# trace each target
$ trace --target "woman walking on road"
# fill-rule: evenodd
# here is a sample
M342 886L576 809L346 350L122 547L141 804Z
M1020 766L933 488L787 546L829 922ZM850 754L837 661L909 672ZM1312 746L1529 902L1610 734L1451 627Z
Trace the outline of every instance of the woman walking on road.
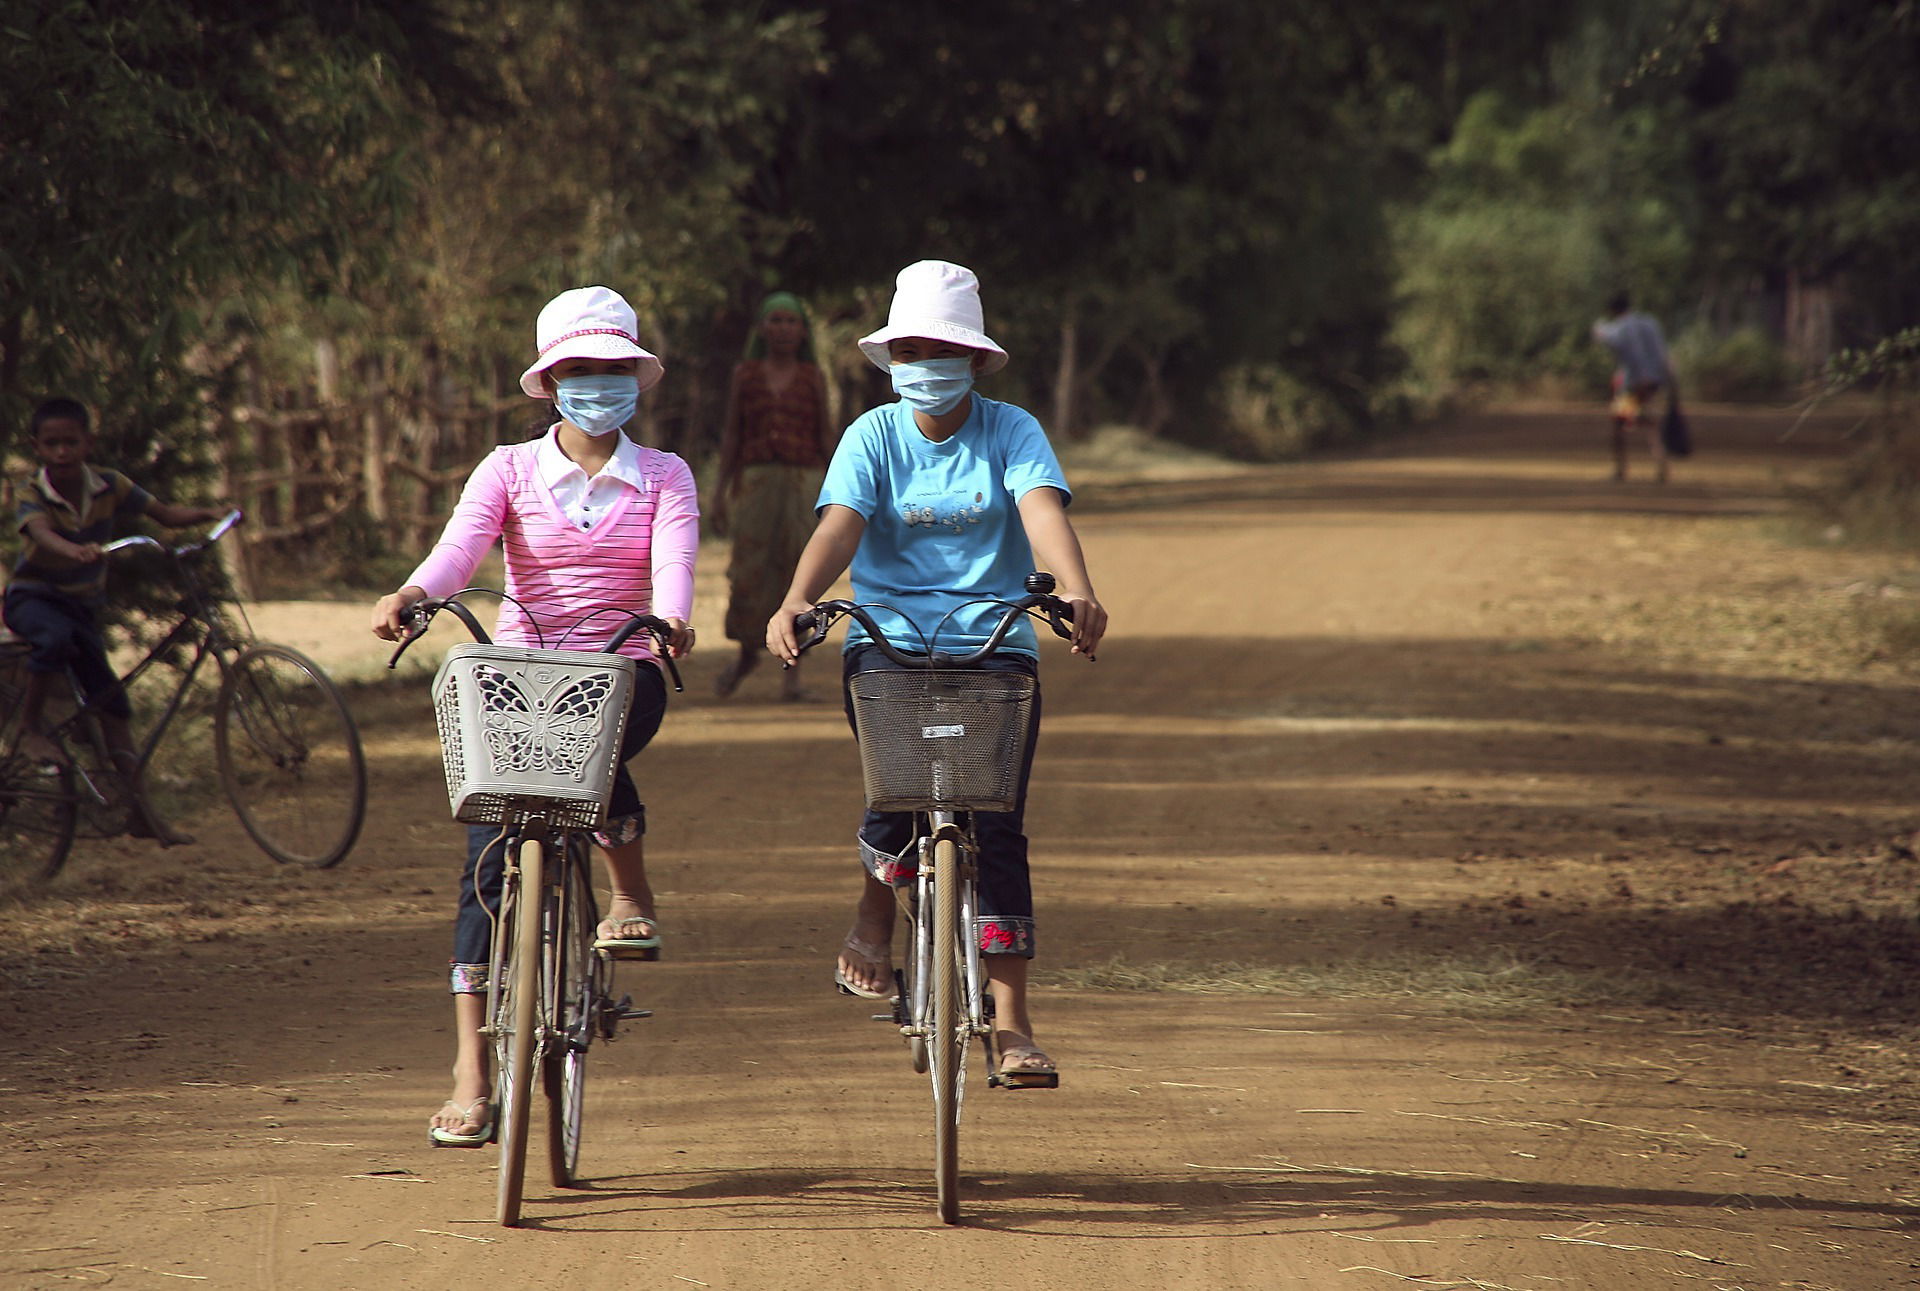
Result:
M810 326L802 302L789 292L775 292L762 302L746 356L734 370L724 423L713 522L732 537L725 633L739 648L715 681L716 694L728 697L760 660L766 621L774 611L813 526L813 504L831 445L824 374L814 360ZM790 701L802 697L798 665L782 674L781 697Z

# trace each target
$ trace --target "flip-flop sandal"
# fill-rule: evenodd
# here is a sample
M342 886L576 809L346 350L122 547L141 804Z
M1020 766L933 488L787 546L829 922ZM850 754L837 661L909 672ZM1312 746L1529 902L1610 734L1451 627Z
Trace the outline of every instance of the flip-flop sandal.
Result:
M603 924L612 924L616 932L633 924L642 924L652 929L652 935L644 937L596 937L594 949L604 951L615 959L658 960L661 942L658 919L648 916L632 916L624 918L603 920Z
M445 1105L460 1113L464 1124L480 1123L481 1127L476 1133L464 1134L438 1126L429 1125L429 1140L435 1146L445 1146L477 1148L490 1142L495 1138L496 1125L490 1098L483 1097L463 1108L449 1099ZM485 1108L484 1121L476 1121L476 1112Z
M1059 1081L1058 1069L1047 1055L1035 1045L1030 1044L1011 1046L1001 1050L995 1072L990 1084L1009 1089L1034 1088L1057 1088Z
M849 951L858 958L887 966L890 975L891 963L890 947L872 945L849 935L843 942L843 951ZM848 977L837 961L834 971L834 983L841 993L865 999L891 999L894 993L891 989L874 991L859 985Z

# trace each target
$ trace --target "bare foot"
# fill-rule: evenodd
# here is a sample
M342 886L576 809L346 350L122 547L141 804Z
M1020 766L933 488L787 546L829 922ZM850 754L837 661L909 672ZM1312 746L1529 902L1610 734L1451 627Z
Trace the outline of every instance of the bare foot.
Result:
M430 1131L437 1131L442 1135L458 1138L472 1138L485 1132L491 1122L491 1109L489 1095L483 1094L473 1099L449 1098L440 1110L431 1117L429 1124Z
M625 894L610 895L606 914L596 929L595 949L607 951L614 959L658 960L660 956L660 936L656 916L652 910L650 897L645 903Z
M757 666L758 654L743 651L725 666L715 679L714 686L716 697L724 699L731 696L737 688L741 680Z
M998 1072L1001 1076L1040 1075L1057 1075L1057 1068L1052 1059L1032 1041L1031 1037L1007 1030L998 1030L996 1034L996 1047L999 1055Z
M883 930L878 941L870 939L874 930L857 923L844 940L838 956L835 981L863 998L887 998L893 994L894 981L890 951L890 934Z

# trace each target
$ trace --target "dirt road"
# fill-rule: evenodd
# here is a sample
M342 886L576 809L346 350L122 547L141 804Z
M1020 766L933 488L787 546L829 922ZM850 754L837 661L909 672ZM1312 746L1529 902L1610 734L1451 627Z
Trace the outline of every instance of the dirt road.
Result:
M1090 485L1077 514L1116 629L1097 665L1052 656L1033 812L1044 981L1036 1017L1065 1074L1056 1093L971 1092L963 1141L968 1221L954 1230L933 1221L929 1098L897 1039L827 984L855 890L856 761L836 705L779 705L766 672L718 704L718 560L702 576L707 647L641 773L670 957L621 974L653 1017L592 1057L585 1190L531 1189L526 1230L492 1226L493 1151L429 1150L422 1125L447 1091L444 970L455 853L421 678L355 689L376 774L368 833L339 871L287 873L254 852L214 801L188 821L202 844L167 852L96 843L49 892L1 904L0 1287L431 1288L469 1285L767 1289L1044 1288L1906 1288L1920 1282L1920 1103L1915 1050L1915 682L1867 613L1911 583L1891 559L1777 542L1781 489L1835 451L1817 426L1781 442L1785 419L1699 412L1703 454L1668 487L1606 484L1594 417L1534 411L1482 417L1360 460ZM361 607L266 607L258 624L364 676L376 671Z

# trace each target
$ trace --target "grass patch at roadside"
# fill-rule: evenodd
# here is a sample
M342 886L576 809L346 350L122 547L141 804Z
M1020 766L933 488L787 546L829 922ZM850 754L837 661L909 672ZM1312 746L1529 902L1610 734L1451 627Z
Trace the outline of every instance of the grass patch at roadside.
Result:
M1317 965L1268 965L1233 961L1206 963L1138 962L1118 958L1079 968L1051 970L1038 976L1043 985L1114 992L1259 995L1345 999L1394 1000L1452 1015L1483 1017L1515 1016L1543 1009L1619 1003L1624 995L1644 995L1613 978L1573 971L1511 955L1495 955L1474 959L1406 955Z

